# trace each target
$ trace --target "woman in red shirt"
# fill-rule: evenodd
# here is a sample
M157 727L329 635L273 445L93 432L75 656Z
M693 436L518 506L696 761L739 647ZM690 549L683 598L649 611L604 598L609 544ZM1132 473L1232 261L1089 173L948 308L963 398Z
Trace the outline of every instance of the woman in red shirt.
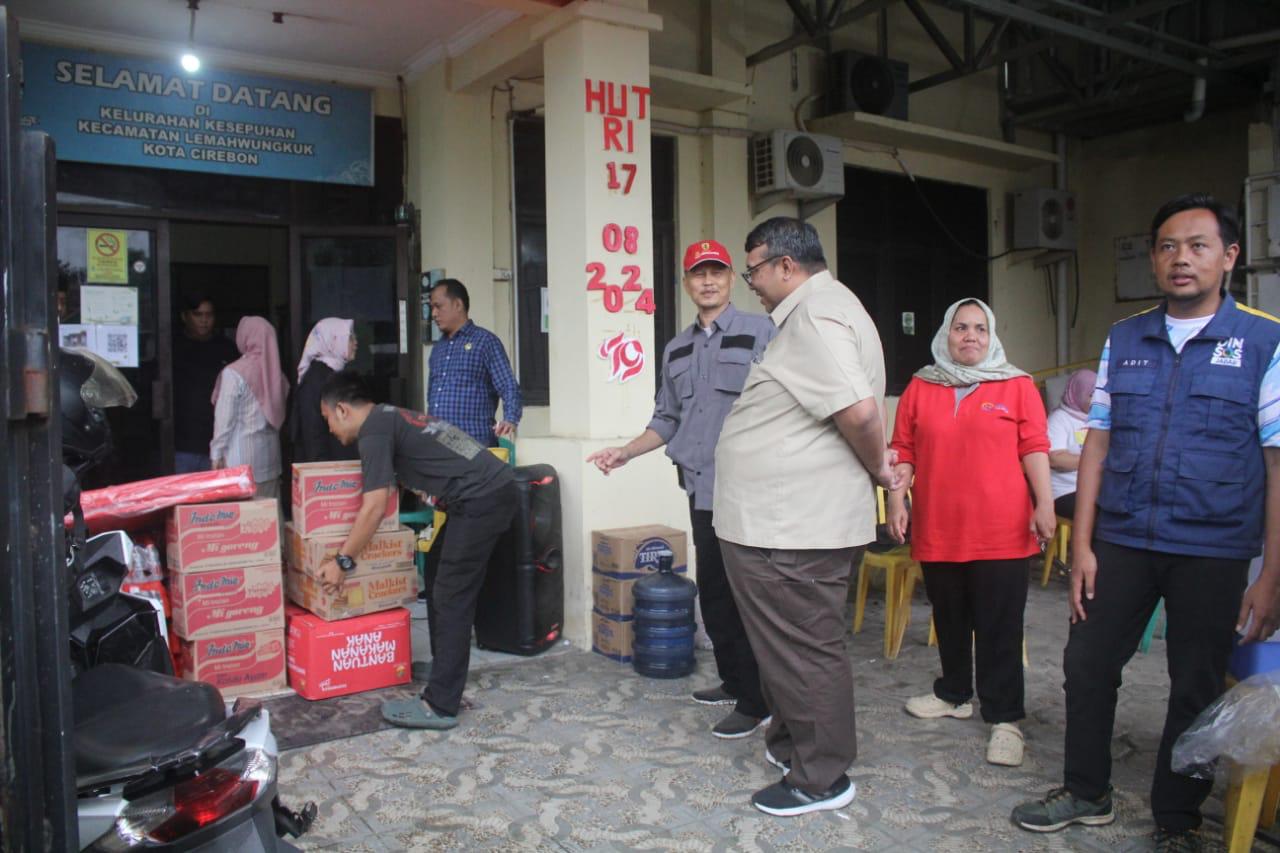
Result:
M909 699L905 710L919 718L970 717L976 661L976 684L983 720L992 725L986 760L1013 767L1022 763L1023 737L1016 723L1025 716L1022 660L1023 616L1028 586L1028 561L1053 534L1056 522L1051 494L1045 410L1038 393L1027 374L1006 362L991 309L979 299L967 299L950 306L931 347L935 363L917 372L898 403L893 439L904 484L914 480L910 516L912 557L920 562L938 636L942 673L930 694ZM890 494L887 520L891 533L902 542L909 524L904 489Z

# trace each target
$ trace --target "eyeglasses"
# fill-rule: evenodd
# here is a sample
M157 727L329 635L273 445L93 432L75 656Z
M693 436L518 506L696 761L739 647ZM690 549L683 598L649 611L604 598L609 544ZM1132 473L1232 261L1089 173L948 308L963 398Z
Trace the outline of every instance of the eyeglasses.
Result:
M741 274L741 276L748 286L751 286L753 277L756 271L765 265L787 256L782 254L778 254L769 257L756 264L745 269Z

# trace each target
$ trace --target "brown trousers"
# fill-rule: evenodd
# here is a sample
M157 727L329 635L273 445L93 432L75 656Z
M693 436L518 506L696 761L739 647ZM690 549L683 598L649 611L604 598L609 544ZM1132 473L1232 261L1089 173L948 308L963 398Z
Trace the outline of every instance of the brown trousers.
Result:
M765 735L766 745L772 756L792 766L786 781L810 793L824 792L845 773L857 754L852 672L843 641L847 630L844 615L850 572L861 558L863 548L782 550L744 546L721 539L720 544L731 586L752 648L757 660L765 700L774 718Z

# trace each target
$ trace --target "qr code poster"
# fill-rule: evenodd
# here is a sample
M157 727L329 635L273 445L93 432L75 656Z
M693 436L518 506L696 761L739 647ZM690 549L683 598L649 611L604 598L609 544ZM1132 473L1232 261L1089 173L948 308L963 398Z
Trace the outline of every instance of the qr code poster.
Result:
M136 326L101 325L96 327L96 352L118 367L137 367L139 363L138 346L138 331Z

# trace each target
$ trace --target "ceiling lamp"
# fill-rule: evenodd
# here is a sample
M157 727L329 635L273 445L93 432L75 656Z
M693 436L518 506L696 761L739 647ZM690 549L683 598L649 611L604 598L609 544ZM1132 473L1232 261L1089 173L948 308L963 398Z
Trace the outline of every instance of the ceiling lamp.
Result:
M201 68L201 61L195 52L194 39L194 32L199 0L188 0L188 7L190 11L190 23L187 49L180 58L181 67L188 73L196 73Z

